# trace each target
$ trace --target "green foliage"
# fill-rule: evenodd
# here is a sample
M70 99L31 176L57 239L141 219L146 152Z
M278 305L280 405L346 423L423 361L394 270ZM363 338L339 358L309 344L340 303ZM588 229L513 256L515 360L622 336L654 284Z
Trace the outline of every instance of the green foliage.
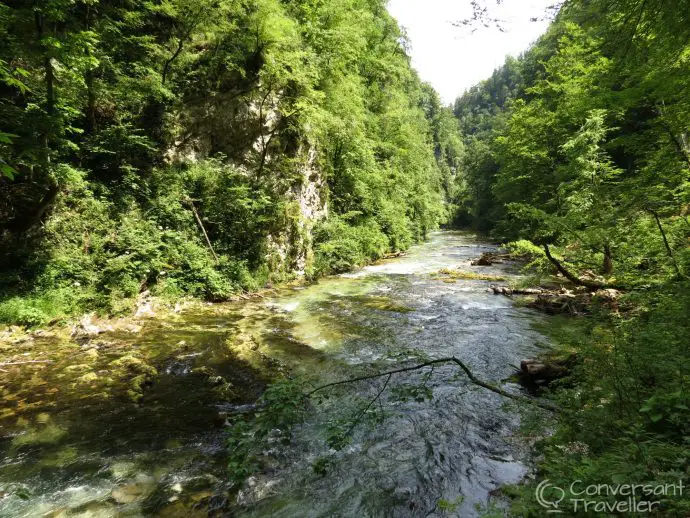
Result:
M314 230L315 254L314 274L319 275L343 272L381 257L389 250L389 240L372 218L356 226L348 224L342 217L333 216L319 226Z
M312 463L312 468L316 474L323 476L327 474L330 468L332 468L335 463L334 459L330 457L323 456L318 458Z
M688 398L684 388L688 383L686 341L690 329L685 316L690 308L686 282L628 295L620 304L635 304L636 313L624 316L602 312L597 318L584 321L563 321L565 328L554 322L550 326L554 339L569 353L574 350L582 358L571 378L560 385L552 394L567 412L559 421L554 434L539 441L536 448L543 457L539 464L538 481L549 479L554 486L567 487L576 479L588 484L644 483L653 485L687 483L688 456ZM506 490L513 499L512 514L538 517L544 511L534 499L535 483ZM681 516L688 512L687 499L672 496L661 497L664 514ZM541 422L538 429L553 424Z
M458 507L463 503L464 497L462 496L458 496L452 501L441 499L438 500L436 505L439 511L445 514L455 513Z
M290 444L292 428L301 421L305 408L305 400L301 384L292 380L284 380L272 384L265 391L257 403L259 410L250 416L238 416L234 421L228 432L228 441L229 454L228 469L232 481L238 483L262 467L262 453L271 441L279 441L285 444Z
M266 0L252 2L171 0L148 2L42 0L31 5L13 1L0 7L0 213L1 281L8 298L77 286L82 301L73 308L88 306L112 311L144 289L171 297L187 294L219 301L238 289L251 289L289 277L292 271L306 268L313 275L345 270L421 240L446 217L443 203L463 151L454 119L428 85L423 85L411 69L400 30L381 1L339 0L327 4L306 0L295 3ZM66 304L50 314L70 311Z
M545 35L519 59L509 59L493 76L456 101L455 112L465 133L465 158L462 171L456 178L455 204L465 222L492 232L495 237L510 241L509 252L530 261L529 270L539 276L555 272L542 250L543 244L578 277L593 276L631 290L611 308L594 306L585 328L560 340L582 359L571 378L559 386L554 397L567 412L552 436L541 441L542 460L538 478L566 488L575 478L589 483L673 483L687 479L688 465L688 348L688 262L690 230L687 219L690 154L687 142L690 108L685 93L690 85L687 67L689 52L688 3L575 1L566 1ZM534 483L520 488L512 513L521 516L542 516L543 510L534 500ZM687 515L687 498L664 498L663 514Z

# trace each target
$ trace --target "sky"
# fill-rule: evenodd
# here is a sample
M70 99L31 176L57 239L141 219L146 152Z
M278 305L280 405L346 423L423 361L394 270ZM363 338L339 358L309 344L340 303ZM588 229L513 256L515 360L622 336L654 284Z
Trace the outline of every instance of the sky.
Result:
M473 33L471 28L453 26L451 22L468 18L472 15L471 0L389 0L389 11L405 29L411 42L412 64L423 80L429 82L439 93L444 103L451 103L467 89L487 77L504 62L506 55L516 56L529 47L546 29L548 21L532 22L530 18L543 16L547 6L552 5L555 0L503 0L499 6L495 0L485 0L492 16L504 20L502 32L495 28L478 27Z

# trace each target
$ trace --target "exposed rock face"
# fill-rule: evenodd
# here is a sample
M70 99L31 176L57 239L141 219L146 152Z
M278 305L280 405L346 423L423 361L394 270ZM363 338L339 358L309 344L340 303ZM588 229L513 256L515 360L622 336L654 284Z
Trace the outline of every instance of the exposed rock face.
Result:
M83 316L79 322L73 326L71 335L76 338L86 338L96 336L107 331L112 331L113 327L109 325L104 327L94 324L94 314L90 313Z
M325 193L325 178L318 166L317 151L302 136L286 131L285 117L281 113L282 92L265 93L260 84L255 84L239 96L219 97L186 107L178 116L180 126L185 129L164 156L169 163L193 163L221 152L228 162L247 175L274 186L276 180L276 170L281 172L286 156L292 162L295 174L290 174L291 185L283 195L288 202L287 224L284 228L267 237L268 266L272 272L304 274L313 260L312 231L315 224L326 217L328 210Z
M325 199L325 179L317 165L317 154L314 148L298 149L299 164L297 170L300 179L286 195L290 202L290 212L288 216L288 225L280 232L268 236L267 244L270 260L271 271L295 273L299 276L303 275L313 260L312 233L315 223L327 217L328 209Z
M312 230L315 224L327 216L328 209L324 194L325 180L317 166L317 155L315 149L311 148L306 152L306 159L299 171L302 177L302 183L292 192L299 207L299 218L297 222L297 230L293 243L296 253L294 268L298 275L303 275L313 258L312 239Z

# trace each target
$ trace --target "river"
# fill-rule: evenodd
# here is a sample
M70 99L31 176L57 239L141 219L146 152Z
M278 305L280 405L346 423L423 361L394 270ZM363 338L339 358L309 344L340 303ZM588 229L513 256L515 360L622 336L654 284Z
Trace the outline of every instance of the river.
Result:
M314 405L287 445L279 441L266 451L262 470L248 478L240 490L229 490L226 472L225 417L248 410L270 380L281 373L322 383L361 374L369 364L392 368L419 355L430 358L457 356L480 378L517 393L522 389L507 380L521 359L534 355L549 341L536 329L544 317L487 291L490 281L440 278L434 272L451 267L509 278L517 274L511 265L470 267L469 260L494 247L467 233L437 232L408 254L310 285L282 288L269 298L201 306L138 322L142 329L114 329L92 338L76 340L48 332L0 346L51 362L6 367L0 376L4 404L0 416L0 517L209 516L343 517L386 516L479 516L495 488L519 481L527 472L525 444L515 437L520 423L518 411L499 396L470 384L450 365L394 376L353 433L350 443L336 452L324 441L324 430L340 417L361 408L381 390L384 379L364 381L336 390L332 398ZM400 396L409 385L422 386L431 399L402 401Z

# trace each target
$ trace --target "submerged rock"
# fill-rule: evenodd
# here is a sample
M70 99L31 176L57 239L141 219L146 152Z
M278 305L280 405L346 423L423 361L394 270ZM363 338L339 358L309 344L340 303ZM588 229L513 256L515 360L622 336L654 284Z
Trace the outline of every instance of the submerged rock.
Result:
M127 354L114 361L110 362L109 366L113 374L123 380L128 380L128 384L129 388L126 393L132 401L137 402L143 397L144 386L151 383L158 374L157 370L140 358L131 354Z
M111 493L111 497L117 504L128 504L138 500L142 500L152 493L156 487L156 483L153 477L143 475L137 477L136 481L125 484L114 489Z

